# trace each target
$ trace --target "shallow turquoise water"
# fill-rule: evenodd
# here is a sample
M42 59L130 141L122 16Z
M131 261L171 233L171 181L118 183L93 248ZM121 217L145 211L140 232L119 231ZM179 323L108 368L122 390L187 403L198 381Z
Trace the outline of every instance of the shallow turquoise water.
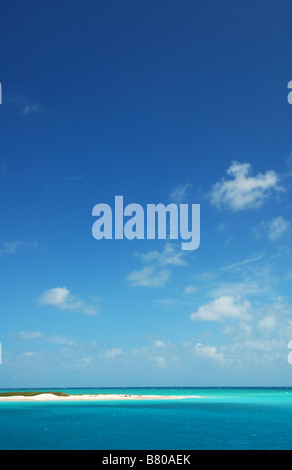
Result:
M54 403L0 403L0 449L70 449L133 450L144 449L148 450L237 449L292 449L292 389L223 389L175 388L161 389L153 388L123 389L61 389L69 393L81 394L88 393L102 393L187 395L201 395L200 399L169 400L165 401L154 400L121 402L121 401Z

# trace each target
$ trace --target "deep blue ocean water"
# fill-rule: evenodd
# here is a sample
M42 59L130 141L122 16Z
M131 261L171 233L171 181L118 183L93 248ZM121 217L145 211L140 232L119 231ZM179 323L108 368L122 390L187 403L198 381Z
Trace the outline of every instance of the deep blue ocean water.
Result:
M259 449L292 449L292 388L241 389L221 388L147 388L91 389L45 389L64 391L69 394L102 393L188 395L201 395L200 399L189 398L181 400L168 400L80 402L61 403L55 402L0 403L0 450L45 449L53 450L58 449L67 450L79 449L90 450L94 449L107 450L150 450Z

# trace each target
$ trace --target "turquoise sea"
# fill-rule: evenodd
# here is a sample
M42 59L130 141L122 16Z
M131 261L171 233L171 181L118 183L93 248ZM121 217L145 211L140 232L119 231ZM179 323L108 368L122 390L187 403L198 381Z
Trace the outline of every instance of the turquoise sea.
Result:
M70 402L62 403L54 402L0 403L0 450L7 450L48 450L60 449L65 450L186 450L225 449L229 450L250 449L292 449L292 388L109 388L93 388L73 389L38 389L42 391L56 390L74 394L120 393L127 394L200 395L200 399L188 398L181 400L112 401L92 402Z

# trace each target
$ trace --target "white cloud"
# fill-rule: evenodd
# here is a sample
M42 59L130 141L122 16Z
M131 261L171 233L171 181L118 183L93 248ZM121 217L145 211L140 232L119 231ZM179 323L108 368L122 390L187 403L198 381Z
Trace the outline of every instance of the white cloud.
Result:
M20 240L16 241L12 241L2 242L1 246L0 247L0 256L4 254L16 254L19 249L19 248L23 247L30 248L35 248L39 245L38 244L37 242L27 242Z
M41 107L37 104L26 104L23 106L22 113L22 114L27 115L37 113L41 111Z
M269 292L269 286L260 282L257 282L251 278L247 278L242 282L229 282L218 284L220 285L212 290L212 297L229 296L227 295L238 296L257 295L265 293L265 294Z
M146 346L142 346L131 350L129 356L128 356L130 360L134 359L138 361L140 365L144 360L147 363L154 364L159 368L164 369L173 366L177 366L179 361L178 352L176 345L169 342L164 341L157 339L153 341L152 340L150 345Z
M25 341L38 339L39 338L43 338L50 342L57 344L66 345L75 345L74 341L71 340L65 337L60 335L54 334L50 336L45 336L45 334L39 331L27 332L21 331L18 336L21 340L25 340Z
M70 339L67 338L63 336L55 334L51 335L53 336L48 337L48 341L49 341L56 344L73 346L73 345L77 344L75 342Z
M65 181L69 184L81 181L83 179L84 175L82 173L81 175L71 176L67 176L65 179Z
M171 274L169 267L178 266L182 266L186 264L185 258L186 252L179 250L173 245L167 242L164 248L161 252L155 250L144 253L136 253L136 255L142 262L144 266L142 269L134 271L127 276L126 280L133 286L156 287L162 287L170 280Z
M59 288L61 287L57 287L46 291L42 294L40 301L42 303L61 307L65 306L67 302L70 295L70 291L65 287Z
M228 296L222 296L202 306L200 306L197 312L192 313L190 319L196 321L222 321L226 319L248 319L249 317L248 312L250 307L250 303L246 300L242 302L238 297L237 299L230 295Z
M22 352L22 357L26 358L30 358L36 356L40 355L38 354L40 353L28 352L24 352L23 354Z
M244 265L253 263L262 259L264 255L264 253L259 253L259 254L254 256L231 264L227 266L222 268L222 270L231 270L235 268L241 267Z
M16 241L12 242L4 242L1 247L0 252L1 255L5 253L10 254L15 254L19 247L23 246L25 243L22 241Z
M291 228L291 223L281 216L277 217L268 221L263 221L253 228L252 233L257 238L266 233L270 241L274 242L275 241L283 237Z
M282 237L288 230L290 227L290 222L289 222L282 217L281 216L276 218L275 218L269 222L268 229L268 236L271 241L273 241L277 239Z
M275 316L271 315L267 315L267 316L260 320L258 324L258 328L260 333L266 335L264 334L269 334L274 331L275 331L277 323Z
M185 294L190 295L196 292L197 291L197 287L193 285L189 285L185 287L184 292Z
M251 165L248 163L239 163L234 161L226 172L230 178L226 179L222 178L222 180L213 185L212 189L208 196L212 205L237 211L248 209L252 209L260 207L264 202L268 198L274 193L284 189L279 186L280 179L279 175L273 170L268 171L264 174L260 173L255 176L251 176Z
M34 102L34 103L29 100L26 96L22 95L14 95L12 96L6 96L5 99L5 104L9 106L17 107L19 110L20 114L24 115L28 115L37 113L41 112L43 108L38 103Z
M165 348L166 346L166 344L161 340L155 340L154 343L156 347L161 348Z
M157 356L153 358L155 362L158 367L163 369L167 367L168 366L168 362L166 361L165 357L161 356Z
M82 370L85 369L92 364L93 360L94 359L90 356L85 356L87 357L77 358L76 364L78 368Z
M285 343L281 340L277 340L273 339L267 340L257 339L253 339L244 343L244 347L247 349L259 351L274 351L272 350L278 351L282 349L284 344Z
M63 310L69 310L78 311L87 315L94 315L98 313L96 307L87 304L83 301L75 298L66 287L57 287L46 291L40 296L39 303L53 306L59 308Z
M225 223L221 223L217 226L216 230L219 232L225 232L227 229L227 227Z
M224 360L224 357L222 353L218 352L218 350L215 346L205 345L202 343L197 343L192 349L193 354L194 354L201 357L214 360L221 362L225 361Z
M159 308L165 309L180 308L187 306L189 306L189 301L187 300L183 300L176 298L160 298L162 299L158 299L154 300L154 305Z
M108 349L102 352L100 352L99 356L100 358L109 359L114 359L114 358L123 354L123 350L120 348L111 348L113 349Z
M177 204L179 204L185 201L187 197L187 194L188 190L193 186L189 183L183 183L185 184L181 184L174 188L169 195L170 200Z
M244 341L251 338L253 334L253 329L254 331L253 325L250 324L243 321L240 321L236 326L234 325L227 325L222 331L224 334L229 335L236 339L238 341Z
M157 269L157 267L153 265L144 267L140 270L134 271L128 275L127 280L132 286L155 287L161 287L165 285L169 280L171 275L171 271L167 269Z
M27 340L31 340L43 337L44 335L43 333L39 331L31 332L27 332L21 331L19 334L20 339Z
M173 245L167 242L162 252L156 251L149 251L148 253L136 255L139 256L143 263L147 264L149 263L156 262L160 265L163 266L167 265L172 266L181 266L186 264L185 258L186 252L178 249Z

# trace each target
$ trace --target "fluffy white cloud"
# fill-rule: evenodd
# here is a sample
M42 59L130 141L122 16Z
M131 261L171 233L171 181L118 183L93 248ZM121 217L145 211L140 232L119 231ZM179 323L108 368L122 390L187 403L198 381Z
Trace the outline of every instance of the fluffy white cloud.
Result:
M227 170L227 175L231 178L227 179L222 178L222 180L213 185L212 189L208 196L211 204L217 207L227 208L236 211L247 209L253 209L261 206L265 200L270 197L273 192L277 192L283 189L279 184L280 178L278 174L273 170L265 172L264 174L260 173L255 176L251 176L251 165L248 163L238 163L235 160Z
M224 361L224 357L222 353L218 352L218 349L214 346L206 345L202 343L198 343L193 347L192 352L197 356L222 362Z
M260 333L265 334L269 334L274 331L275 331L277 323L275 316L271 315L267 315L267 316L260 320L258 324L258 328Z
M241 320L249 318L248 311L250 307L250 304L247 300L243 301L235 298L231 295L222 296L204 305L199 307L198 311L191 314L191 320L198 321L222 321L226 319L241 319Z
M45 304L57 306L61 307L61 308L66 306L70 295L70 291L65 287L58 287L45 291L40 298L40 302Z
M93 315L97 314L97 310L94 306L86 304L84 301L76 299L70 292L66 287L57 287L46 291L40 296L39 301L40 304L44 304L54 306L63 310L69 310L78 311L85 314L89 315Z

